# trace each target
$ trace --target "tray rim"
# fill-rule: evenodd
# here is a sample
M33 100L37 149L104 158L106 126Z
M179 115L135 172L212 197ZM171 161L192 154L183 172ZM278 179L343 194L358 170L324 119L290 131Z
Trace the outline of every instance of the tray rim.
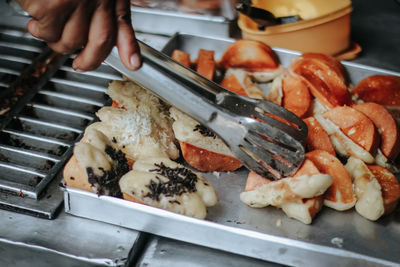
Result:
M68 186L63 186L65 212L77 216L121 226L126 228L149 233L177 240L191 243L250 257L283 264L303 266L320 266L321 262L319 260L323 259L325 264L331 263L340 264L345 264L351 262L353 266L371 266L368 264L375 264L372 266L398 266L398 263L338 248L325 246L259 232L221 224L219 223L195 218L175 213L165 210L109 196L101 195ZM264 254L262 250L255 251L251 249L246 251L230 247L225 248L220 246L221 238L216 244L196 239L187 235L180 235L181 228L171 232L171 228L166 231L161 231L160 223L164 223L171 222L171 220L188 225L186 231L192 228L205 230L216 229L222 237L231 236L235 238L240 237L246 237L242 241L240 246L247 243L262 244L268 249L270 254ZM92 216L74 211L71 205L71 196L73 199L75 194L87 201L95 201L99 204L107 205L116 209L116 212L120 208L129 213L129 217L134 218L146 214L158 219L158 223L145 226L135 220L131 223L122 222L119 220L104 221L101 217ZM297 261L298 257L290 256L281 260L283 248L292 250L289 254L299 254L306 257L310 261L305 264Z
M226 37L203 36L194 34L177 32L169 38L167 42L161 50L161 51L165 53L169 46L178 38L188 36L188 37L208 39L211 38L214 40L229 42L234 43L237 39ZM359 68L365 70L384 73L388 75L400 76L400 70L398 71L388 70L383 68L352 62L349 60L341 60L340 62L346 67ZM284 53L289 54L295 56L301 56L302 52L294 50L283 48L272 46L272 50L275 52Z

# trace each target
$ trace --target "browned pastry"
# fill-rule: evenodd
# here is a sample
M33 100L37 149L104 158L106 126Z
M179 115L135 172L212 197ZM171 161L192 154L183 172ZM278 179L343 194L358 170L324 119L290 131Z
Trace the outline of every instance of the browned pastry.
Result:
M166 158L143 158L137 160L133 166L133 169L122 177L119 183L124 199L137 202L178 213L198 218L205 218L207 213L206 208L213 206L217 203L217 197L214 188L202 176L179 164Z
M180 143L183 156L187 163L201 171L233 171L241 167L242 163L233 156L230 150L223 141L219 138L211 131L180 111L175 108L171 108L170 111L171 115L175 121L172 126L176 137Z
M329 108L345 105L351 105L352 101L348 90L348 86L345 73L344 72L344 68L339 61L329 56L315 53L306 53L301 56L294 59L290 65L289 69L292 74L301 76L307 83L311 93L317 99L325 106Z
M75 144L74 150L74 154L65 166L63 174L65 185L96 193L100 195L108 195L116 197L122 197L118 182L123 175L129 171L129 167L124 153L119 150L106 136L99 131L92 129L87 129L83 138L80 142Z
M257 81L260 82L266 82L271 80L280 74L283 70L283 69L276 55L269 46L261 42L246 40L239 40L228 46L219 63L222 66L227 69L231 68L236 69L243 69Z

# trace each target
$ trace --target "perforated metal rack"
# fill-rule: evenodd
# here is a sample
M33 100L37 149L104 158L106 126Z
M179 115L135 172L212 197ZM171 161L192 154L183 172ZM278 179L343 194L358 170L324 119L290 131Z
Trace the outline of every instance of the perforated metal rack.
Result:
M95 120L95 112L109 101L105 94L108 84L112 80L121 79L120 75L104 64L94 72L83 73L77 73L71 68L73 57L57 56L47 48L44 43L35 39L23 30L0 25L0 99L4 101L8 96L17 96L17 100L10 100L11 104L1 111L0 148L0 207L47 218L53 218L63 199L62 194L58 187L60 179L59 172L71 154L73 145L81 136L86 126ZM14 84L30 85L27 91L23 94L15 93L20 88Z

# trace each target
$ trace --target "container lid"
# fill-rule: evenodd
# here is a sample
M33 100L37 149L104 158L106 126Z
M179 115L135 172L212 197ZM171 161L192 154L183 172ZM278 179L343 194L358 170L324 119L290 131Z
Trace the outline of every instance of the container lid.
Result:
M252 0L253 6L267 10L274 14L275 17L281 17L298 15L301 19L305 20L312 19L326 15L347 7L351 5L351 0Z
M312 19L305 20L301 20L298 22L290 23L267 27L263 30L259 30L257 23L248 17L244 15L240 14L239 15L238 25L241 30L256 35L263 35L278 34L286 32L291 32L301 30L308 28L317 26L340 18L352 12L352 6L350 5L334 12Z

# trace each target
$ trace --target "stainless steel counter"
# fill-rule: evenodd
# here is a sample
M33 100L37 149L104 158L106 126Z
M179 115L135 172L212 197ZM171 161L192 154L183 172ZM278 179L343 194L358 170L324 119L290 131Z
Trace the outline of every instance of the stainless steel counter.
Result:
M156 236L141 233L120 227L67 215L62 211L57 215L55 220L42 219L9 211L0 210L0 266L173 266L272 266L277 265L271 263L224 252ZM360 63L396 71L400 71L400 6L393 0L382 1L366 0L353 0L354 11L352 17L352 38L363 47L363 53L354 61ZM161 48L168 39L167 37L138 34L139 38L149 43L157 48ZM0 20L6 16L12 14L3 1L0 1Z
M130 252L135 242L139 239L140 233L132 230L100 222L80 218L68 215L63 212L60 213L55 220L42 219L9 211L0 210L0 266L124 266L128 261Z

